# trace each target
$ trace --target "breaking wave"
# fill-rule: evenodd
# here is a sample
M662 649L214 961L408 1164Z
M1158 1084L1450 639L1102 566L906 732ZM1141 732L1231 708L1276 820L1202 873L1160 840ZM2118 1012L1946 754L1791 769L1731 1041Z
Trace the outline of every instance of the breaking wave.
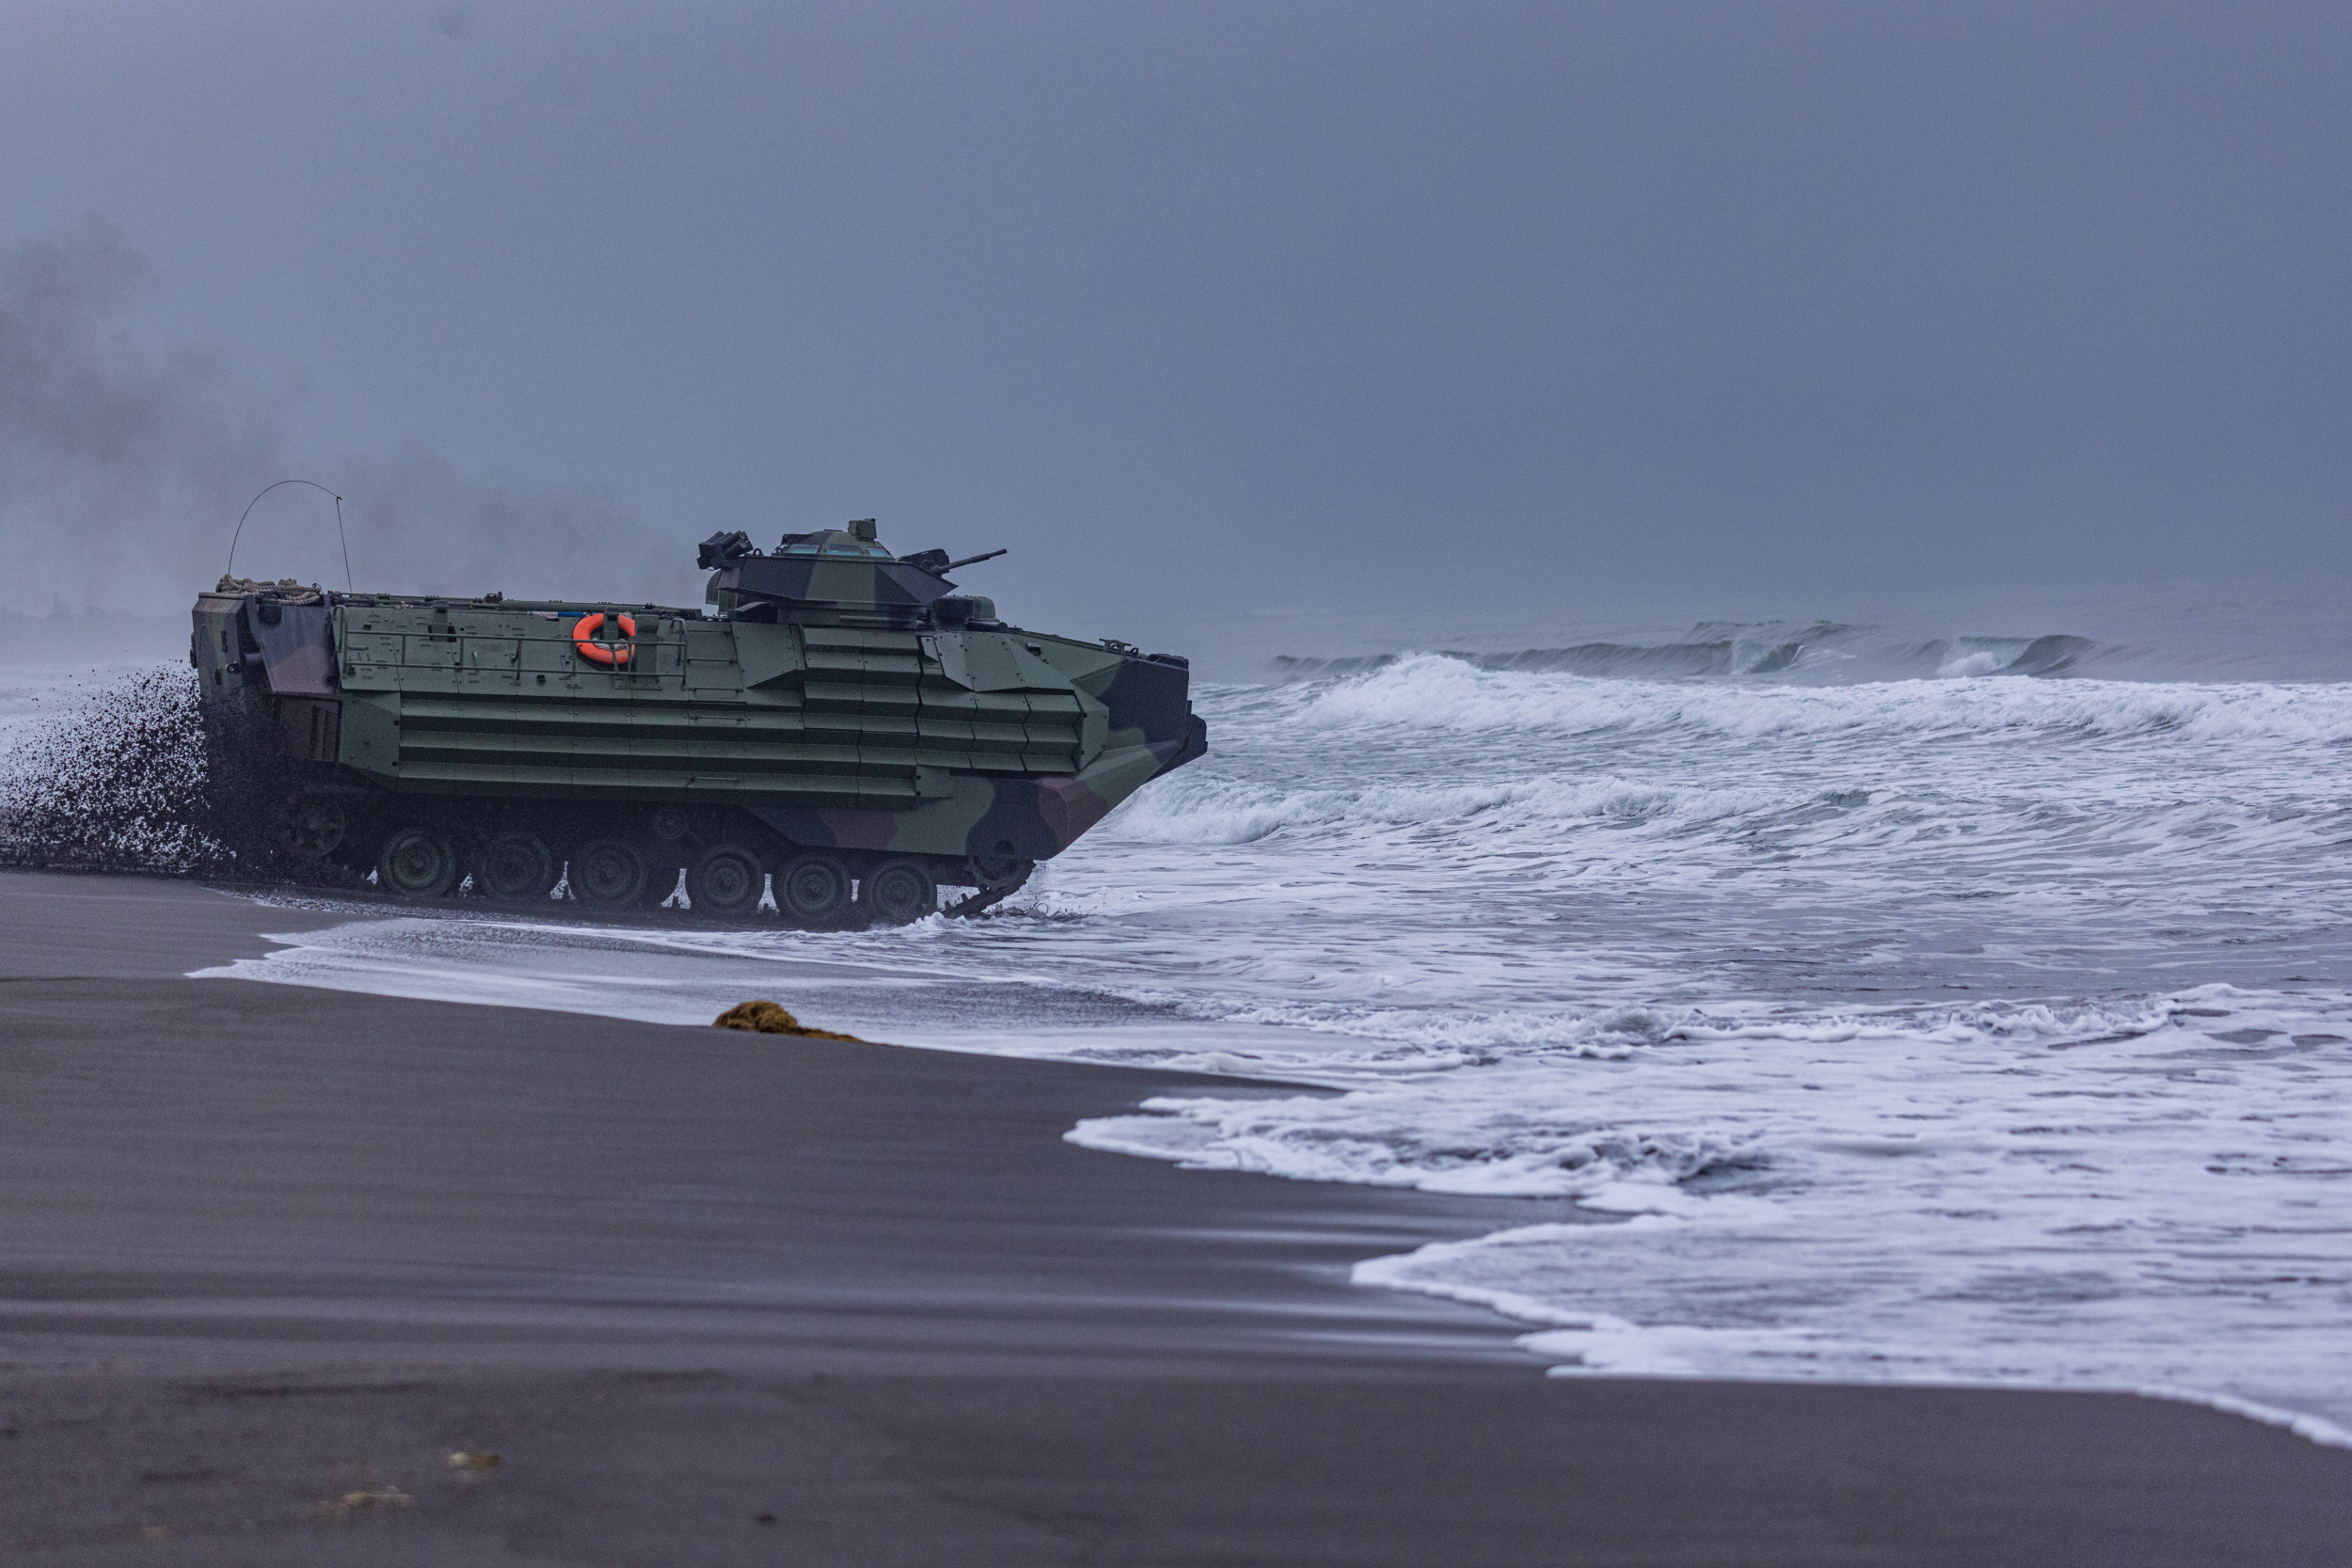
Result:
M2352 689L2338 684L2247 683L2200 685L2078 680L2062 683L1908 680L1849 686L1663 684L1486 667L1446 654L1399 655L1359 673L1268 689L1263 701L1286 703L1293 722L1333 729L1363 726L1468 732L1517 729L1565 734L1676 730L1723 737L1847 737L1872 743L1944 738L2177 736L2196 740L2352 743Z
M1194 781L1180 775L1124 807L1117 819L1121 832L1168 843L1243 844L1284 831L1347 830L1359 826L1413 827L1486 821L1497 826L1528 819L1628 824L1694 812L1722 814L1757 803L1755 792L1667 789L1605 778L1589 781L1526 780L1490 784L1421 785L1397 784L1292 790L1212 774Z
M1569 674L1625 680L1669 680L1736 676L1857 681L1919 678L1949 679L1990 675L2048 677L2074 674L2129 658L2126 651L2067 633L2026 638L1965 637L1896 642L1858 626L1820 621L1802 627L1772 624L1702 623L1683 641L1649 644L1602 641L1501 652L1444 651L1438 656L1484 671ZM1412 657L1402 652L1335 657L1278 656L1269 672L1279 682L1324 680L1369 673Z

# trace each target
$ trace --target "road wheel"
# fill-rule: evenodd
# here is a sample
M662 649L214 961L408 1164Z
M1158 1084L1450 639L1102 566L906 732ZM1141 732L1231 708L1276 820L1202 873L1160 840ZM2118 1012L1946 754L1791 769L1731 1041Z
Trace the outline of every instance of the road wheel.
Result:
M433 898L444 895L457 879L457 858L448 839L421 827L410 826L396 830L384 845L376 861L379 890L405 898Z
M817 927L839 924L849 911L852 882L846 863L836 855L820 851L802 854L787 863L774 879L777 903L787 918L802 925Z
M885 861L861 881L857 901L862 915L877 924L904 925L937 912L938 903L937 882L924 863L906 858Z
M343 845L350 827L342 802L330 795L311 795L299 798L293 803L288 828L290 850L301 860L312 862L324 860Z
M485 849L473 872L476 890L491 900L511 903L547 897L557 878L555 855L536 833L511 831L495 836Z
M974 857L966 863L965 870L972 885L990 891L1017 886L1026 879L1034 863L1020 859L1010 841L1000 841L990 853Z
M616 909L635 905L644 898L649 877L648 860L639 846L624 838L609 837L591 840L580 847L570 863L569 879L572 891L583 904L601 909Z
M766 874L760 861L747 849L723 843L704 850L689 869L686 888L694 913L728 917L751 912L759 904Z

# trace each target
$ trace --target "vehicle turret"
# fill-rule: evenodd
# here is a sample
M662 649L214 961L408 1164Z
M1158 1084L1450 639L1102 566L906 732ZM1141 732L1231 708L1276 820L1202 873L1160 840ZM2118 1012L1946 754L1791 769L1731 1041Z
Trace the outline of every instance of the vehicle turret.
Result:
M903 629L993 626L995 613L990 601L956 594L946 573L1007 553L999 549L952 562L942 548L898 557L879 542L876 520L864 518L840 529L785 534L772 551L756 549L743 531L716 533L699 546L698 564L712 573L705 597L722 618L746 621L875 626Z

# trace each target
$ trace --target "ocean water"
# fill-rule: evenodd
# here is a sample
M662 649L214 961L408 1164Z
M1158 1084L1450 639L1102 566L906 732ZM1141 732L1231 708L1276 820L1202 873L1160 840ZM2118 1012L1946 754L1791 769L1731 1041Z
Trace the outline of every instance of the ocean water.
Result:
M1362 1264L1363 1283L1480 1302L1520 1321L1559 1372L1979 1383L2168 1390L2280 1412L2335 1440L2352 1418L2352 680L2114 679L2151 661L2076 639L1901 639L1826 626L1721 629L1646 648L1305 659L1199 692L1213 754L1145 790L988 919L856 934L616 927L546 916L461 912L336 926L219 974L684 1022L764 994L825 1025L910 1044L1259 1074L1315 1086L1288 1095L1173 1097L1070 1130L1085 1147L1211 1169L1574 1201L1573 1216Z

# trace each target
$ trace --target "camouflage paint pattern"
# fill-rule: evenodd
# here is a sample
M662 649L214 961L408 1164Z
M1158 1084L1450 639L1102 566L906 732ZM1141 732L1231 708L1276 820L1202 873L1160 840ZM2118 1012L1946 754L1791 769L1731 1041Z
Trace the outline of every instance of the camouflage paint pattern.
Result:
M199 597L192 654L208 706L271 705L283 752L397 796L560 802L739 807L794 846L994 861L1041 861L1060 852L1145 782L1206 752L1205 725L1190 711L1185 664L1125 646L1034 633L996 622L991 601L956 595L945 577L898 560L859 526L787 538L774 554L737 554L713 573L709 596L719 614L651 605L226 591ZM610 665L588 657L574 635L583 617L603 615L595 641L615 656Z

